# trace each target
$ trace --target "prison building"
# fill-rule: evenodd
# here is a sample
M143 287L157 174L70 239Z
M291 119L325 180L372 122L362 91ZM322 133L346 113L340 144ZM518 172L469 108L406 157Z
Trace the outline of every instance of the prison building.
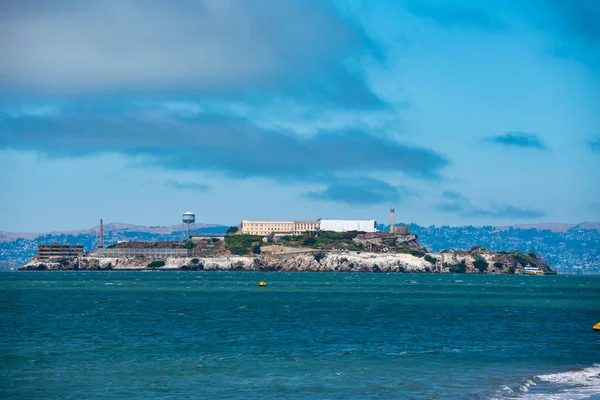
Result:
M51 258L55 258L83 257L83 244L62 244L54 243L52 244L38 244L38 254L37 258L40 260L48 260Z
M293 221L248 221L246 220L241 222L240 228L237 232L240 234L257 235L268 235L272 233L284 233L293 234Z
M293 223L294 225L293 230L294 234L298 235L307 232L315 232L320 230L320 222L318 221L312 221L308 220L310 221L294 221Z
M193 255L193 249L177 248L119 248L115 247L113 248L99 248L95 249L91 256L103 258L130 258L134 257L157 258L166 258L189 257Z
M270 235L271 233L297 235L307 232L313 232L318 231L320 225L319 221L249 221L245 220L240 223L240 228L237 233L239 234L258 235Z

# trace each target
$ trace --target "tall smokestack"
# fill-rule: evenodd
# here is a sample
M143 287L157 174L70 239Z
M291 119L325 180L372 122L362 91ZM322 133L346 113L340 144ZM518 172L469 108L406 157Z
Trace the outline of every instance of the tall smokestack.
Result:
M100 233L99 242L99 248L103 248L103 221L104 220L100 219L100 224L99 229Z
M394 207L391 207L390 210L390 233L395 233L395 211Z

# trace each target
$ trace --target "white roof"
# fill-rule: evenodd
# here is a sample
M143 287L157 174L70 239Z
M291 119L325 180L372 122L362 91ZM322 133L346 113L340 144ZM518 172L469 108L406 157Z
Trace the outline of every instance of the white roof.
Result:
M351 231L376 232L376 220L324 220L324 219L320 221L320 229L326 231L344 232Z

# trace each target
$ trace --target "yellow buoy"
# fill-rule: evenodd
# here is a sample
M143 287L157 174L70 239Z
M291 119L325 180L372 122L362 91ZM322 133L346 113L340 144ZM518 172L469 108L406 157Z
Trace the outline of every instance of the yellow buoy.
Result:
M262 280L259 284L259 286L266 286L266 283L263 281Z
M596 323L593 327L593 330L598 331L600 331L600 322Z

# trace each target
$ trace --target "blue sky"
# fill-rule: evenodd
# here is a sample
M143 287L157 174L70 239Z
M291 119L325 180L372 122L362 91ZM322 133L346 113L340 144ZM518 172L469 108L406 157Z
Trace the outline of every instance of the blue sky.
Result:
M600 220L600 3L594 0L418 1L279 1L261 0L151 1L31 0L1 4L0 22L0 230L35 231L86 228L99 220L152 225L177 224L183 211L196 211L198 221L234 225L242 219L366 218L386 222L389 205L395 205L397 220L428 225L498 225L533 222Z

